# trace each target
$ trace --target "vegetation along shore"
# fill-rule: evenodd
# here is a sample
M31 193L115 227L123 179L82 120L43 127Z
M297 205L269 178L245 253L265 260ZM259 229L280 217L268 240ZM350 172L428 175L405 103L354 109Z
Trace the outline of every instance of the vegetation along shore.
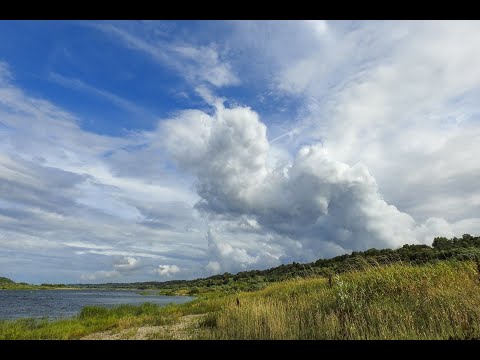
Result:
M54 321L34 319L23 319L12 321L0 321L0 339L476 339L480 338L480 237L465 235L461 238L436 238L432 246L420 245L406 245L399 249L369 250L317 261L309 264L290 264L266 270L217 275L209 278L186 281L173 281L164 283L112 284L107 286L153 289L159 293L196 294L198 298L188 303L162 307L148 303L138 306L124 305L109 309L100 307L85 307L77 317Z

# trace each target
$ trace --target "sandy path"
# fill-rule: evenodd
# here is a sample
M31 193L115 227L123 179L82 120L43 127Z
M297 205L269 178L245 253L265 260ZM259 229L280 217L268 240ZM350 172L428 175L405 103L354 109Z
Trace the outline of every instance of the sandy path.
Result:
M179 322L171 325L153 326L146 326L135 328L125 329L119 332L109 331L94 333L81 338L81 340L138 340L161 339L165 339L184 340L193 339L196 332L198 332L198 324L203 314L198 314L196 315L188 315L181 317Z

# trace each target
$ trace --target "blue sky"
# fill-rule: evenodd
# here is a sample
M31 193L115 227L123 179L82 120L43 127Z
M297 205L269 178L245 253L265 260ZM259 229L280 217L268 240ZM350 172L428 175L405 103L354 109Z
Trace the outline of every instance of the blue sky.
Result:
M480 233L479 149L480 133L479 119L480 53L478 22L463 21L316 21L0 21L0 274L23 282L88 282L162 280L197 277L221 272L270 267L293 261L309 261L371 247L398 247L405 243L431 243L433 237Z

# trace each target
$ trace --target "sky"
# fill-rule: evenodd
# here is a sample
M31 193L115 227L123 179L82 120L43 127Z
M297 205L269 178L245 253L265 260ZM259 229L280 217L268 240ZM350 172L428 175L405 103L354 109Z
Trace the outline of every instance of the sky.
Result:
M90 283L148 281L197 278L219 273L269 268L283 263L306 262L370 248L397 248L405 244L431 244L435 236L480 235L480 21L348 21L298 20L294 21L0 21L0 276L31 283Z

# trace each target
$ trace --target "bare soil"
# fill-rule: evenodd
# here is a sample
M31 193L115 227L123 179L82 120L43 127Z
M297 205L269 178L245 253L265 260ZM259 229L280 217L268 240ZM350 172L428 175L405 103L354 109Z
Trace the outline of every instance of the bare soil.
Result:
M195 334L200 330L198 324L203 314L198 314L196 315L188 315L181 317L179 322L171 325L153 326L146 326L121 330L120 332L116 331L108 331L95 333L85 336L80 340L141 340L162 339L183 340L187 340L195 338Z

